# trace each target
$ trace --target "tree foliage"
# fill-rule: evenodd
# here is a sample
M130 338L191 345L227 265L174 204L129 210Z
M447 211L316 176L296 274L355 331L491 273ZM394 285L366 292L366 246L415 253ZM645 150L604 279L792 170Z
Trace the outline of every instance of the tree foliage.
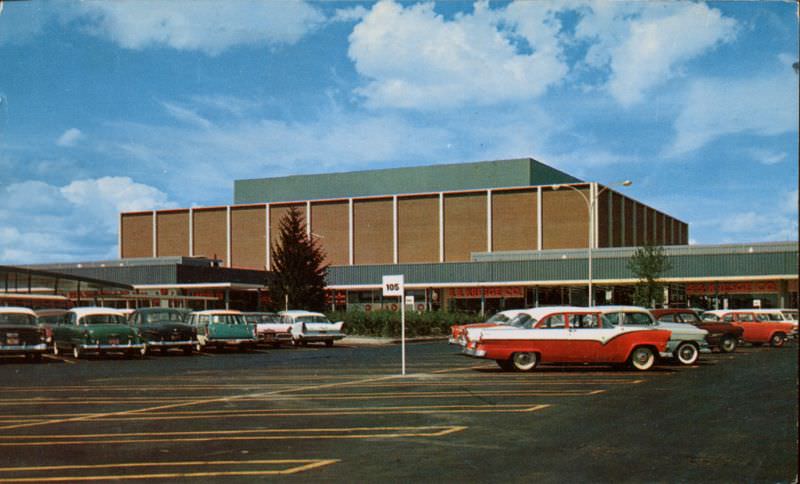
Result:
M672 268L670 262L666 257L661 246L646 245L639 247L628 262L628 267L638 280L633 295L634 305L653 307L663 302L664 285L658 281L664 274Z
M325 262L325 254L315 239L309 237L306 232L306 226L303 216L295 207L291 207L288 213L281 219L279 238L271 252L272 268L273 272L269 287L272 309L281 310L285 308L287 295L289 309L303 309L321 312L325 307L325 279L328 266Z

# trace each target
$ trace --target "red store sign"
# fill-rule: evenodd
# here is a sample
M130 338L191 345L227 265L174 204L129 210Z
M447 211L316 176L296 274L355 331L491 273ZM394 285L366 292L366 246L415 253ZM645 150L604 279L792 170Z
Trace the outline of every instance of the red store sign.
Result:
M763 282L726 282L716 283L696 283L686 284L686 294L696 296L703 295L726 294L746 294L777 293L779 290L778 283L774 281L767 281Z
M485 298L524 298L524 288L516 286L502 287L489 287L447 288L448 297L459 299L480 299L482 290Z

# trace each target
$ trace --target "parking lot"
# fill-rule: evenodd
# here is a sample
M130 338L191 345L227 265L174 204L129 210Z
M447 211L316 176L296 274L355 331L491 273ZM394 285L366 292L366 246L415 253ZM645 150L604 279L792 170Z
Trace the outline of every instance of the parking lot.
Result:
M502 373L493 363L461 357L454 347L438 342L408 345L408 375L401 378L399 346L351 346L262 349L246 353L218 352L187 357L177 354L133 360L119 358L78 360L49 356L40 364L27 364L17 359L0 359L2 393L0 419L0 482L72 482L118 479L252 480L276 478L320 481L439 480L502 481L756 481L789 482L797 477L797 344L780 349L741 347L736 353L704 355L701 364L690 367L662 366L647 372L585 366L542 367L531 373Z

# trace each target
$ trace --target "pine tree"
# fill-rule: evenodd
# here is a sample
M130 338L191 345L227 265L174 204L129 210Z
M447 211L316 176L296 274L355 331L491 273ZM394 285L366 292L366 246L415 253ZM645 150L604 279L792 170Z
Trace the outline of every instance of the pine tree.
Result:
M634 305L653 307L663 302L663 284L658 281L665 272L669 271L672 267L669 261L664 254L661 246L646 245L638 248L634 254L628 262L628 267L638 279L633 295Z
M321 312L325 307L325 280L328 266L325 262L325 254L316 241L307 235L304 218L294 206L281 220L279 239L276 245L271 251L272 268L273 272L269 287L272 309L281 310L285 308L287 295L289 309L303 309Z

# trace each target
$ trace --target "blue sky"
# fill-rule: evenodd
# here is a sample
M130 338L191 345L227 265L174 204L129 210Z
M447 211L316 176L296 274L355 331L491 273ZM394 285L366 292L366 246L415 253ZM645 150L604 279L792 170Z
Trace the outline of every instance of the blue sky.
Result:
M377 2L147 1L0 2L0 262L8 264L116 258L118 212L232 203L234 179L526 157L532 157L589 181L604 183L630 179L626 194L689 223L692 244L797 240L798 223L798 77L792 66L798 59L798 13L792 2L659 3L558 1L554 2Z

